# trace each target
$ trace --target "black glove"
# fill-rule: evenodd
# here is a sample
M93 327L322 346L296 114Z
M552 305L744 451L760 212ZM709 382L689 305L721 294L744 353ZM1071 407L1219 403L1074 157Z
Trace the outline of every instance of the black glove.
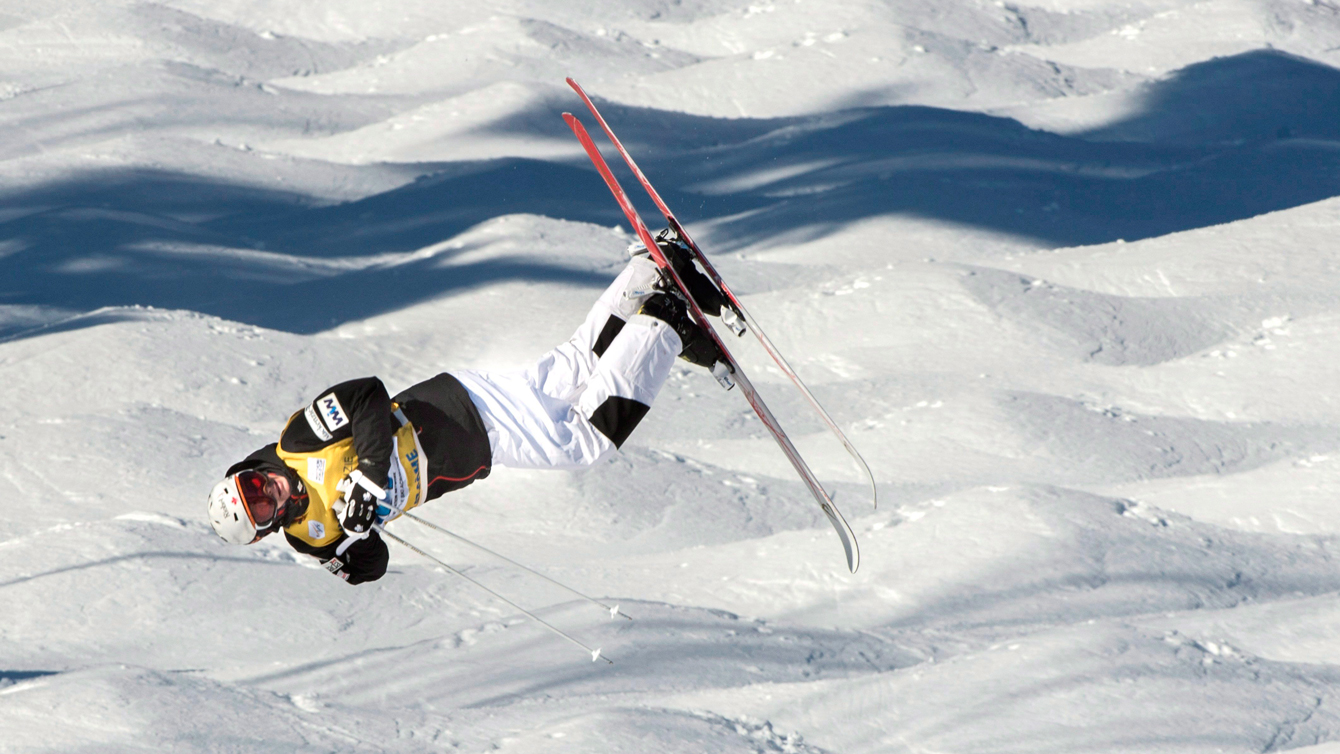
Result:
M333 557L320 561L325 569L351 585L355 585L377 580L385 574L388 563L388 551L386 545L375 532L365 538L348 538L341 543L340 548Z
M336 489L343 493L345 506L340 518L342 527L349 536L360 539L368 535L376 518L377 504L386 498L385 491L367 479L360 470L355 470L337 484Z
M329 572L337 576L346 581L349 579L349 573L344 570L346 564L344 560L338 557L332 558L320 561L323 567Z

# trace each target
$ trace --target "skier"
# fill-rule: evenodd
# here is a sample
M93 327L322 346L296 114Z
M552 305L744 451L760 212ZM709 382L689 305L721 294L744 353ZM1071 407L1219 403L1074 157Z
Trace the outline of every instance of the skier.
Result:
M593 466L617 450L647 413L677 356L709 368L724 358L714 341L688 314L682 295L640 243L629 249L632 259L597 301L573 336L523 372L458 371L436 375L391 397L376 376L336 384L290 417L277 442L264 446L230 468L209 494L208 515L215 532L228 543L246 545L281 529L293 549L318 558L327 570L354 585L382 577L389 554L373 525L487 476L493 466L539 469L577 469ZM686 249L662 232L658 243L705 312L718 316L724 299L706 276L694 268Z

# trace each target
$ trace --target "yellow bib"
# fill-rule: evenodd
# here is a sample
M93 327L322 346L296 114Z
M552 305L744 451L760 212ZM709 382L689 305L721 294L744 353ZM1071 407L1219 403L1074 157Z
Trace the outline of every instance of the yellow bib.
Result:
M281 460L301 478L310 498L306 515L286 528L287 533L315 547L322 547L337 541L341 534L341 526L331 506L342 494L335 489L338 482L359 466L352 437L331 444L316 451L297 453L275 448ZM407 511L421 504L427 489L422 477L426 469L413 425L406 420L393 436L393 458L386 485L388 507ZM302 415L299 411L290 418L290 423Z

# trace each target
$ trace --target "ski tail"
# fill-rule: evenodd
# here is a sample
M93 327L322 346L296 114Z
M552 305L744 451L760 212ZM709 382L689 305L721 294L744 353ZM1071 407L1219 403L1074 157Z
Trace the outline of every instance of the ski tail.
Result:
M723 293L739 318L755 336L771 358L799 391L860 469L869 484L873 509L877 509L878 503L876 483L869 466L845 434L815 397L734 294L655 189L595 106L594 102L574 79L567 77L566 82L581 98L654 203L664 216L669 226L691 250L709 277Z
M682 279L661 251L644 222L615 177L585 128L577 118L570 113L564 113L563 117L576 136L637 234L657 263L669 273L680 290L685 292L692 316L714 340L727 360L736 382L750 404L774 438L819 505L841 540L849 570L854 573L858 569L860 560L859 550L854 533L816 477L810 469L718 334L710 325Z
M614 196L639 239L647 248L655 262L670 275L681 291L688 291L685 283L661 250L650 231L615 177L585 128L577 118L570 113L563 113L563 117L576 136ZM692 297L687 296L689 307L694 320L708 331L733 365L734 361L720 339L708 324L706 317Z

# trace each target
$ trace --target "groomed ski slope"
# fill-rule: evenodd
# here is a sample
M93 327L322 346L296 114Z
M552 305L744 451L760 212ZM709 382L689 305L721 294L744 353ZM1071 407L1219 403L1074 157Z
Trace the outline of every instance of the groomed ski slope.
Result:
M436 1L177 0L155 3L6 0L0 11L0 752L964 752L1340 752L1340 336L1340 10L1323 0L841 2L812 0ZM612 603L636 619L625 622L406 520L392 527L614 659L599 664L485 594L396 548L385 580L351 589L278 541L233 549L216 540L203 516L205 493L231 462L274 438L289 414L331 383L375 373L394 391L448 368L518 368L567 336L621 264L630 229L558 114L584 111L562 79L582 82L652 180L872 466L883 503L871 511L857 469L752 342L736 341L742 361L854 527L863 555L859 574L847 574L836 536L744 401L685 363L619 457L585 474L506 471L424 507L425 517Z

